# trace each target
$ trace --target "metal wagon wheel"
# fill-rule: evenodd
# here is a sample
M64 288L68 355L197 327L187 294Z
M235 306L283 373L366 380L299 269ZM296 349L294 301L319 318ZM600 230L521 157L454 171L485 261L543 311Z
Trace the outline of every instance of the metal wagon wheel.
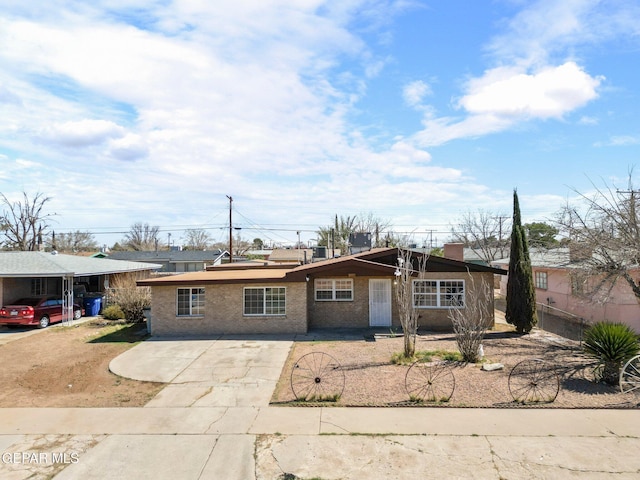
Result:
M405 377L405 387L411 401L447 402L453 394L455 387L455 378L451 366L446 362L436 362L424 363L419 361L412 364L408 370Z
M509 390L514 400L523 404L530 403L550 403L554 401L559 393L560 385L560 378L556 371L555 366L540 359L528 359L520 362L514 366L510 373L508 382Z
M345 375L336 359L326 353L320 352L311 352L300 357L293 367L291 375L291 385L295 398L300 401L337 401L344 391L345 381Z
M623 393L635 391L640 391L640 355L637 355L629 360L624 366L621 371L620 378L620 388Z

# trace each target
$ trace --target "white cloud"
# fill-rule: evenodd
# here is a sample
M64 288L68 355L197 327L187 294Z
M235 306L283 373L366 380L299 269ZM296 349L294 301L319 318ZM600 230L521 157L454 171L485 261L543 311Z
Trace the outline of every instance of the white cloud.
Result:
M598 118L590 116L583 116L579 119L578 123L581 125L592 126L598 125L599 121Z
M124 128L110 121L102 120L84 119L79 121L70 121L53 125L45 129L41 134L41 138L49 142L59 144L68 147L84 147L101 144L111 138L121 137L124 133Z
M109 149L110 155L117 159L125 161L131 161L139 159L148 155L148 147L145 141L140 135L132 134L130 133L121 138L114 139L109 142Z
M419 106L422 102L425 97L432 94L431 88L428 84L421 80L410 82L410 83L404 86L403 91L403 97L407 105L414 107Z
M597 88L604 78L590 76L574 62L568 62L556 67L547 66L532 74L527 74L514 67L508 68L501 67L486 72L483 77L471 80L468 85L468 93L459 100L458 105L471 114L478 115L495 115L503 117L540 118L558 118L584 105L597 96Z
M615 135L610 137L607 141L603 142L598 142L594 143L594 147L612 147L629 146L636 145L640 144L640 135Z
M498 66L486 70L483 75L470 78L464 85L464 92L453 105L458 111L456 116L434 117L431 111L426 111L423 123L425 128L413 137L419 145L426 146L437 145L460 138L470 138L506 130L524 122L539 119L561 119L597 98L605 76L589 74L572 56L572 47L596 40L588 27L596 24L600 11L595 3L589 0L540 0L526 6L520 13L506 23L506 30L491 41L487 49ZM607 26L617 23L610 11L605 15ZM605 26L599 25L596 30L604 30Z

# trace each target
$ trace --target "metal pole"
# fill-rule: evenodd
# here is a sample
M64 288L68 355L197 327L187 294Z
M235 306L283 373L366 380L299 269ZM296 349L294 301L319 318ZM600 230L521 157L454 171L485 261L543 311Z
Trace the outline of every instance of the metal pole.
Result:
M227 197L229 200L229 250L230 258L229 262L232 263L233 261L233 237L232 214L232 202L233 200L231 196L227 195Z

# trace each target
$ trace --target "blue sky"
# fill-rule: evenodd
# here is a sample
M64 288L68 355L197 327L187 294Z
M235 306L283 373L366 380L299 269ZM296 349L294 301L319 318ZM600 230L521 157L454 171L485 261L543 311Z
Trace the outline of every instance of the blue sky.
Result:
M228 194L234 198L234 222L245 239L260 238L286 243L314 238L313 230L330 223L334 215L375 214L420 242L431 229L440 243L464 212L481 210L510 215L513 189L517 187L524 221L545 221L575 196L574 188L585 193L604 183L626 187L626 176L640 158L640 7L635 0L463 0L340 0L151 1L119 0L24 2L9 0L0 9L0 192L17 201L23 191L47 193L56 231L89 230L100 243L111 244L135 221L158 225L178 243L185 228L206 228L216 241L227 238Z

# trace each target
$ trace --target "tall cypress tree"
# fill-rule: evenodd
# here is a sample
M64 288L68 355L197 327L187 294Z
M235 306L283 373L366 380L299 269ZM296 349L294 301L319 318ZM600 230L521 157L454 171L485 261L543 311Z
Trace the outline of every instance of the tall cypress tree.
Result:
M514 189L514 202L513 219L506 301L506 321L515 326L518 333L529 333L537 323L536 299L531 264L525 231L522 225L517 191Z

